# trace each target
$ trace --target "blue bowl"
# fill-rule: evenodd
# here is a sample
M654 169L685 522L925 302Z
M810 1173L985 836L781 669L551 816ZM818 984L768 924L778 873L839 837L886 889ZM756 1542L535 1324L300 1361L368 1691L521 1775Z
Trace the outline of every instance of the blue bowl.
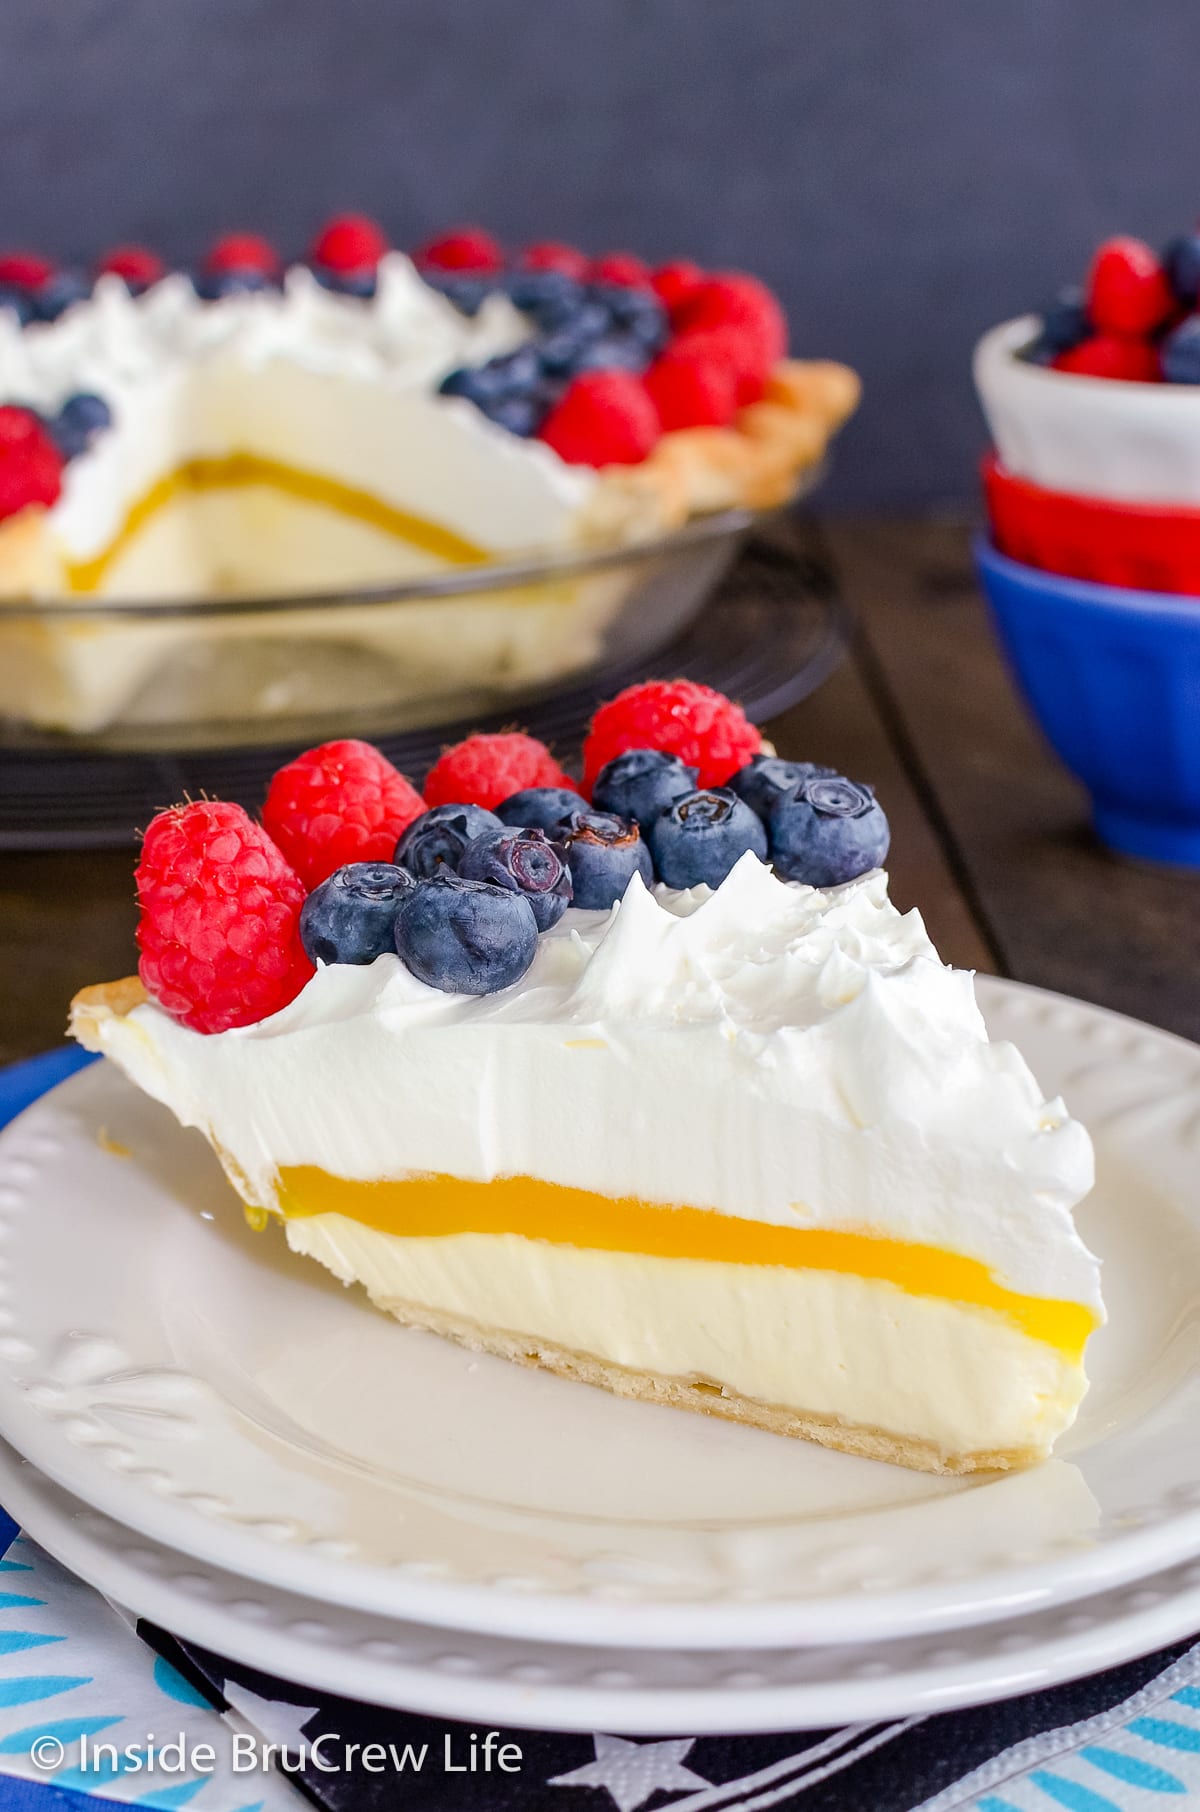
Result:
M1200 599L1121 588L1049 574L1001 555L982 535L974 545L975 559L1001 641L1032 711L1059 756L1091 793L1096 832L1111 848L1138 859L1200 868Z

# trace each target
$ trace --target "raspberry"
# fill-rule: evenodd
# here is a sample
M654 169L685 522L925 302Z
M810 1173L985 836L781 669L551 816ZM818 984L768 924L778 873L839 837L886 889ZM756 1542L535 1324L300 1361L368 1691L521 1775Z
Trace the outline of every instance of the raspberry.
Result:
M255 270L270 278L275 277L280 269L280 257L266 237L250 232L233 232L224 235L215 242L204 259L204 270L215 274L236 270Z
M1052 360L1053 369L1074 374L1109 379L1143 382L1157 382L1161 377L1158 352L1149 343L1108 334L1095 334Z
M263 823L309 891L348 862L390 862L400 833L425 809L425 803L413 787L375 747L356 739L333 741L306 752L279 770L271 781L263 811Z
M1151 333L1166 321L1174 309L1174 296L1160 261L1148 245L1136 238L1120 236L1104 241L1094 256L1087 281L1086 304L1089 317L1100 334L1136 339Z
M654 449L661 432L656 409L643 382L631 373L615 370L585 373L575 378L541 425L540 436L565 462L595 466L640 463Z
M676 310L704 281L704 274L701 267L688 260L675 260L655 270L652 275L651 286L669 312Z
M545 270L556 271L579 282L586 280L588 261L585 255L574 248L559 242L540 242L526 248L521 255L522 268L533 270Z
M158 254L148 248L137 245L123 245L114 248L103 255L95 267L97 275L110 274L120 277L131 287L144 288L160 280L166 273L166 264Z
M31 289L37 289L53 275L55 267L51 261L36 253L18 252L0 253L0 284Z
M717 335L691 335L671 344L648 370L644 382L665 431L710 425L723 426L732 421L738 407L738 375L730 361L711 355L703 342L721 338Z
M646 264L633 254L622 252L613 252L592 260L587 269L587 278L590 282L620 287L647 288L651 287L651 274Z
M503 268L504 256L496 239L481 228L464 227L440 236L428 242L412 255L418 268L479 273L497 272Z
M300 881L266 833L237 805L216 801L201 801L161 812L148 827L135 877L141 912L137 933L140 977L149 992L167 1012L199 1032L213 1033L258 1021L284 1008L300 991L314 970L299 941L299 917L305 894Z
M678 308L672 311L672 327L680 334L694 330L736 328L751 337L764 374L785 355L787 344L786 321L779 303L772 293L755 278L737 273L726 273L707 279L683 299Z
M14 405L0 406L0 519L12 516L31 504L52 505L60 494L63 457L45 425L33 411Z
M426 778L425 794L428 805L475 804L490 810L514 794L530 788L563 787L575 790L577 784L562 770L547 747L536 739L519 731L495 734L476 734L442 753Z
M690 330L675 337L669 349L683 352L711 366L718 366L727 373L735 388L736 403L739 408L759 400L763 396L772 366L762 357L759 341L743 328L731 327Z
M761 749L762 737L737 705L717 691L696 682L682 679L673 681L647 681L627 688L597 710L584 746L585 789L588 793L604 765L629 748L651 748L674 754L686 765L697 768L699 788L722 785Z
M377 224L365 216L347 215L334 218L326 224L312 246L310 256L313 262L333 271L348 272L374 268L389 248L386 236Z

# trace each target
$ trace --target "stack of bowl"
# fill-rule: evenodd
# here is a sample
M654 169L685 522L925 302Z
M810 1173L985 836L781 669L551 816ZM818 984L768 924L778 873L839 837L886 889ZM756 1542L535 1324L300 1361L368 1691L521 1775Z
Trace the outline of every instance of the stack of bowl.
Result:
M990 532L976 543L976 560L998 631L1028 702L1055 750L1091 793L1096 831L1108 846L1137 858L1200 868L1200 386L1120 381L1054 369L1021 356L1037 339L1041 322L1032 316L1005 323L985 335L975 352L975 379L995 445L983 467Z

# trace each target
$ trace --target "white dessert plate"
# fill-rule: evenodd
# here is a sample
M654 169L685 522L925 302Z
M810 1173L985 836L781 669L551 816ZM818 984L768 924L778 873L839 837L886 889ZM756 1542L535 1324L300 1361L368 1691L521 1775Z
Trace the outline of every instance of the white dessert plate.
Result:
M984 980L979 993L994 1034L1020 1043L1049 1093L1061 1090L1097 1140L1100 1179L1079 1226L1104 1259L1110 1322L1091 1347L1092 1392L1054 1460L1020 1475L941 1480L656 1406L631 1403L402 1329L308 1262L290 1255L278 1230L252 1234L204 1142L102 1065L86 1071L39 1101L0 1135L0 1434L74 1496L156 1541L224 1569L311 1598L423 1623L570 1643L715 1649L872 1641L1010 1617L1148 1575L1200 1553L1200 1049L1090 1006L1011 984Z
M843 1726L821 1751L797 1754L795 1775L778 1763L768 1778L776 1783L814 1769L813 1786L886 1738L871 1727L883 1720L908 1720L1039 1690L1121 1663L1188 1636L1200 1625L1200 1560L1086 1599L1067 1611L1056 1607L947 1636L928 1632L883 1643L729 1651L628 1649L511 1639L399 1621L257 1585L153 1542L86 1507L0 1442L0 1498L46 1551L126 1610L224 1656L298 1684L383 1706L489 1725L654 1736L696 1731L751 1732Z

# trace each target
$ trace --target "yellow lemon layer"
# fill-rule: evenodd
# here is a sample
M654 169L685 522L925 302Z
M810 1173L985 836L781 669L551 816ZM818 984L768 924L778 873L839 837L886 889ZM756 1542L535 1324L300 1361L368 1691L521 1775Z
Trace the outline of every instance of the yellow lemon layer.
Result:
M108 546L90 560L69 563L66 569L73 592L93 592L99 588L114 563L147 524L167 504L190 493L266 484L300 501L339 512L416 547L448 565L462 566L482 564L490 557L482 548L443 526L390 505L365 490L282 462L245 452L235 452L225 456L189 460L161 477L131 506L122 525Z
M552 1244L657 1257L822 1270L892 1283L910 1294L936 1297L1001 1313L1026 1334L1078 1360L1097 1320L1086 1306L1075 1302L1024 1295L1003 1287L983 1262L936 1247L894 1239L874 1232L784 1226L743 1219L696 1207L654 1205L517 1176L478 1182L441 1175L420 1175L396 1180L362 1181L336 1177L315 1166L289 1166L279 1173L277 1205L282 1215L296 1217L336 1212L392 1236L420 1238L459 1234L515 1234Z

